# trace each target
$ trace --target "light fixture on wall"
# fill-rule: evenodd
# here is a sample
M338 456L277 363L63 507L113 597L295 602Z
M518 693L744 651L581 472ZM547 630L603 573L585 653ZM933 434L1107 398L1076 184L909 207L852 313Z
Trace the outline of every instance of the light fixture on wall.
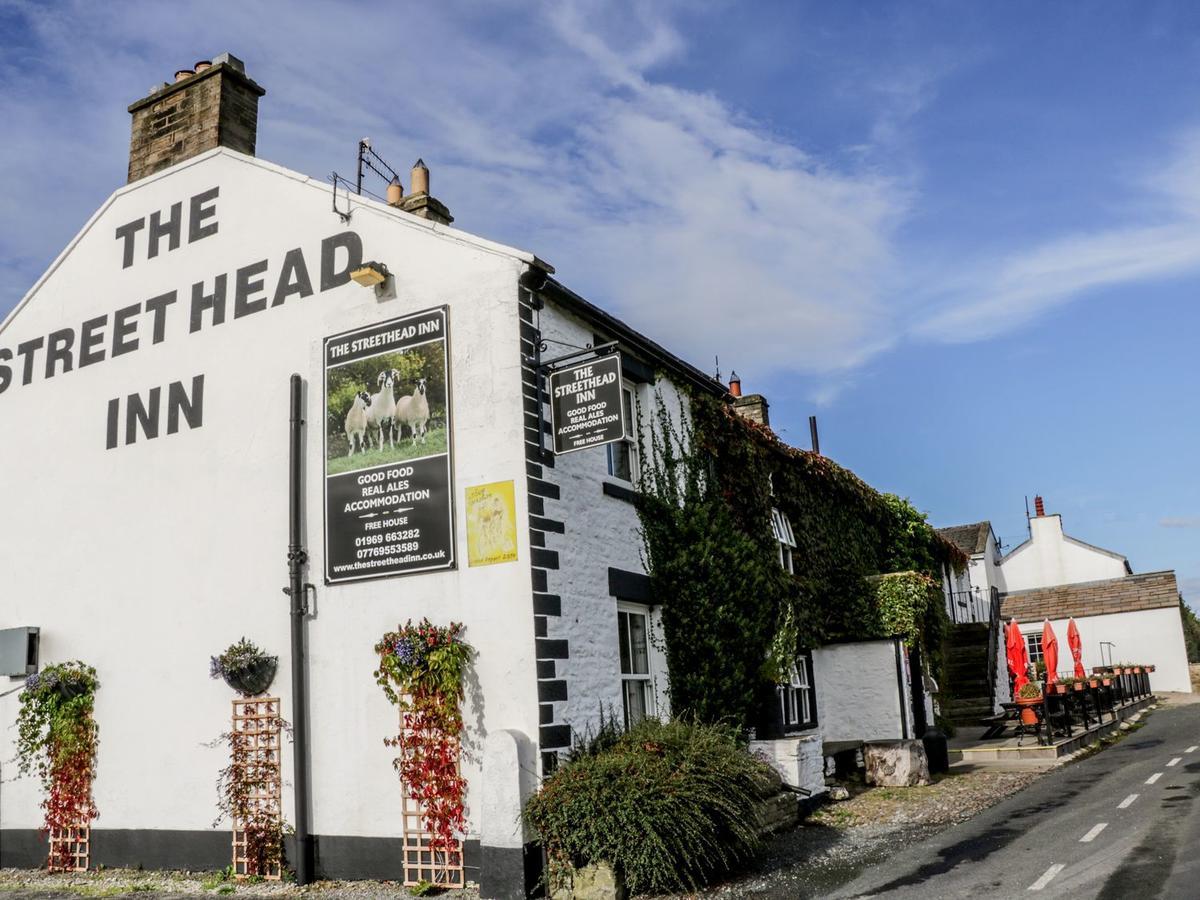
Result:
M376 286L386 281L389 275L386 265L373 261L368 261L351 272L351 279L356 283L365 287Z
M385 264L374 261L368 261L352 271L350 277L357 284L364 287L373 287L378 300L386 300L395 297L395 284L394 279Z

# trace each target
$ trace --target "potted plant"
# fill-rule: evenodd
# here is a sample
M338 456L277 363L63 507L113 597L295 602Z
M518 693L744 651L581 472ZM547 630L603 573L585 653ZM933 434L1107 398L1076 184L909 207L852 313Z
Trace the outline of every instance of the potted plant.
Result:
M1038 723L1035 707L1043 702L1042 689L1034 682L1027 682L1018 692L1014 699L1017 704L1022 707L1020 714L1021 723L1025 725L1034 725Z
M262 694L270 687L276 672L278 657L270 655L244 637L224 651L221 655L212 657L210 664L210 678L222 678L229 687L246 697Z
M1100 680L1097 676L1093 675L1088 680L1088 686L1092 689L1097 689L1100 685Z

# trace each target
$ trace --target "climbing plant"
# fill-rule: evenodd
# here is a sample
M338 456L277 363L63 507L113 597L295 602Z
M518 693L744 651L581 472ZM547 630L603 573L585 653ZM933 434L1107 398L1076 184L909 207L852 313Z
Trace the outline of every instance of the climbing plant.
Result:
M654 595L663 598L663 626L674 707L709 722L726 716L748 724L771 682L782 680L798 650L833 641L888 637L895 633L872 577L887 573L913 570L937 586L944 566L964 567L967 557L940 537L908 500L880 493L827 457L787 446L768 428L741 417L723 402L698 395L675 411L657 398L649 437L643 439L639 510L646 563ZM931 662L939 662L945 615L941 602L920 604L916 633ZM772 507L788 516L795 539L792 575L779 565L771 524Z
M91 792L98 744L98 728L93 717L95 693L99 686L95 669L78 660L45 667L42 672L28 676L19 698L17 753L18 770L22 774L37 774L43 785L44 830L50 834L86 824L99 815ZM52 851L61 857L49 859L50 868L67 868L71 863L67 844L51 842Z
M402 709L403 727L397 737L385 739L385 744L401 750L393 764L410 795L421 804L423 825L430 836L432 850L452 850L465 829L465 783L458 766L463 723L461 709L466 671L473 649L460 638L463 626L457 622L441 628L424 619L416 625L410 620L404 626L384 635L375 647L380 663L374 675L389 701Z

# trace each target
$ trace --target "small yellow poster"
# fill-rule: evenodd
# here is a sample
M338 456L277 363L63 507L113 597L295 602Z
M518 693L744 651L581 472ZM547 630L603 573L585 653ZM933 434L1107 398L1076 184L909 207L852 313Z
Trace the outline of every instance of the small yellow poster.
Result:
M476 486L470 486L465 489L467 527L468 565L473 567L513 561L517 560L517 538L514 487L512 480Z

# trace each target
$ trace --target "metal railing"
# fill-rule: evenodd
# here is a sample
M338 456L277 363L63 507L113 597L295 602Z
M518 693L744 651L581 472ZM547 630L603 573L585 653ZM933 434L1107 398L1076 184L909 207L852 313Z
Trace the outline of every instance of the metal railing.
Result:
M990 622L991 606L988 596L977 588L970 591L952 591L947 594L947 609L953 624L984 623Z

